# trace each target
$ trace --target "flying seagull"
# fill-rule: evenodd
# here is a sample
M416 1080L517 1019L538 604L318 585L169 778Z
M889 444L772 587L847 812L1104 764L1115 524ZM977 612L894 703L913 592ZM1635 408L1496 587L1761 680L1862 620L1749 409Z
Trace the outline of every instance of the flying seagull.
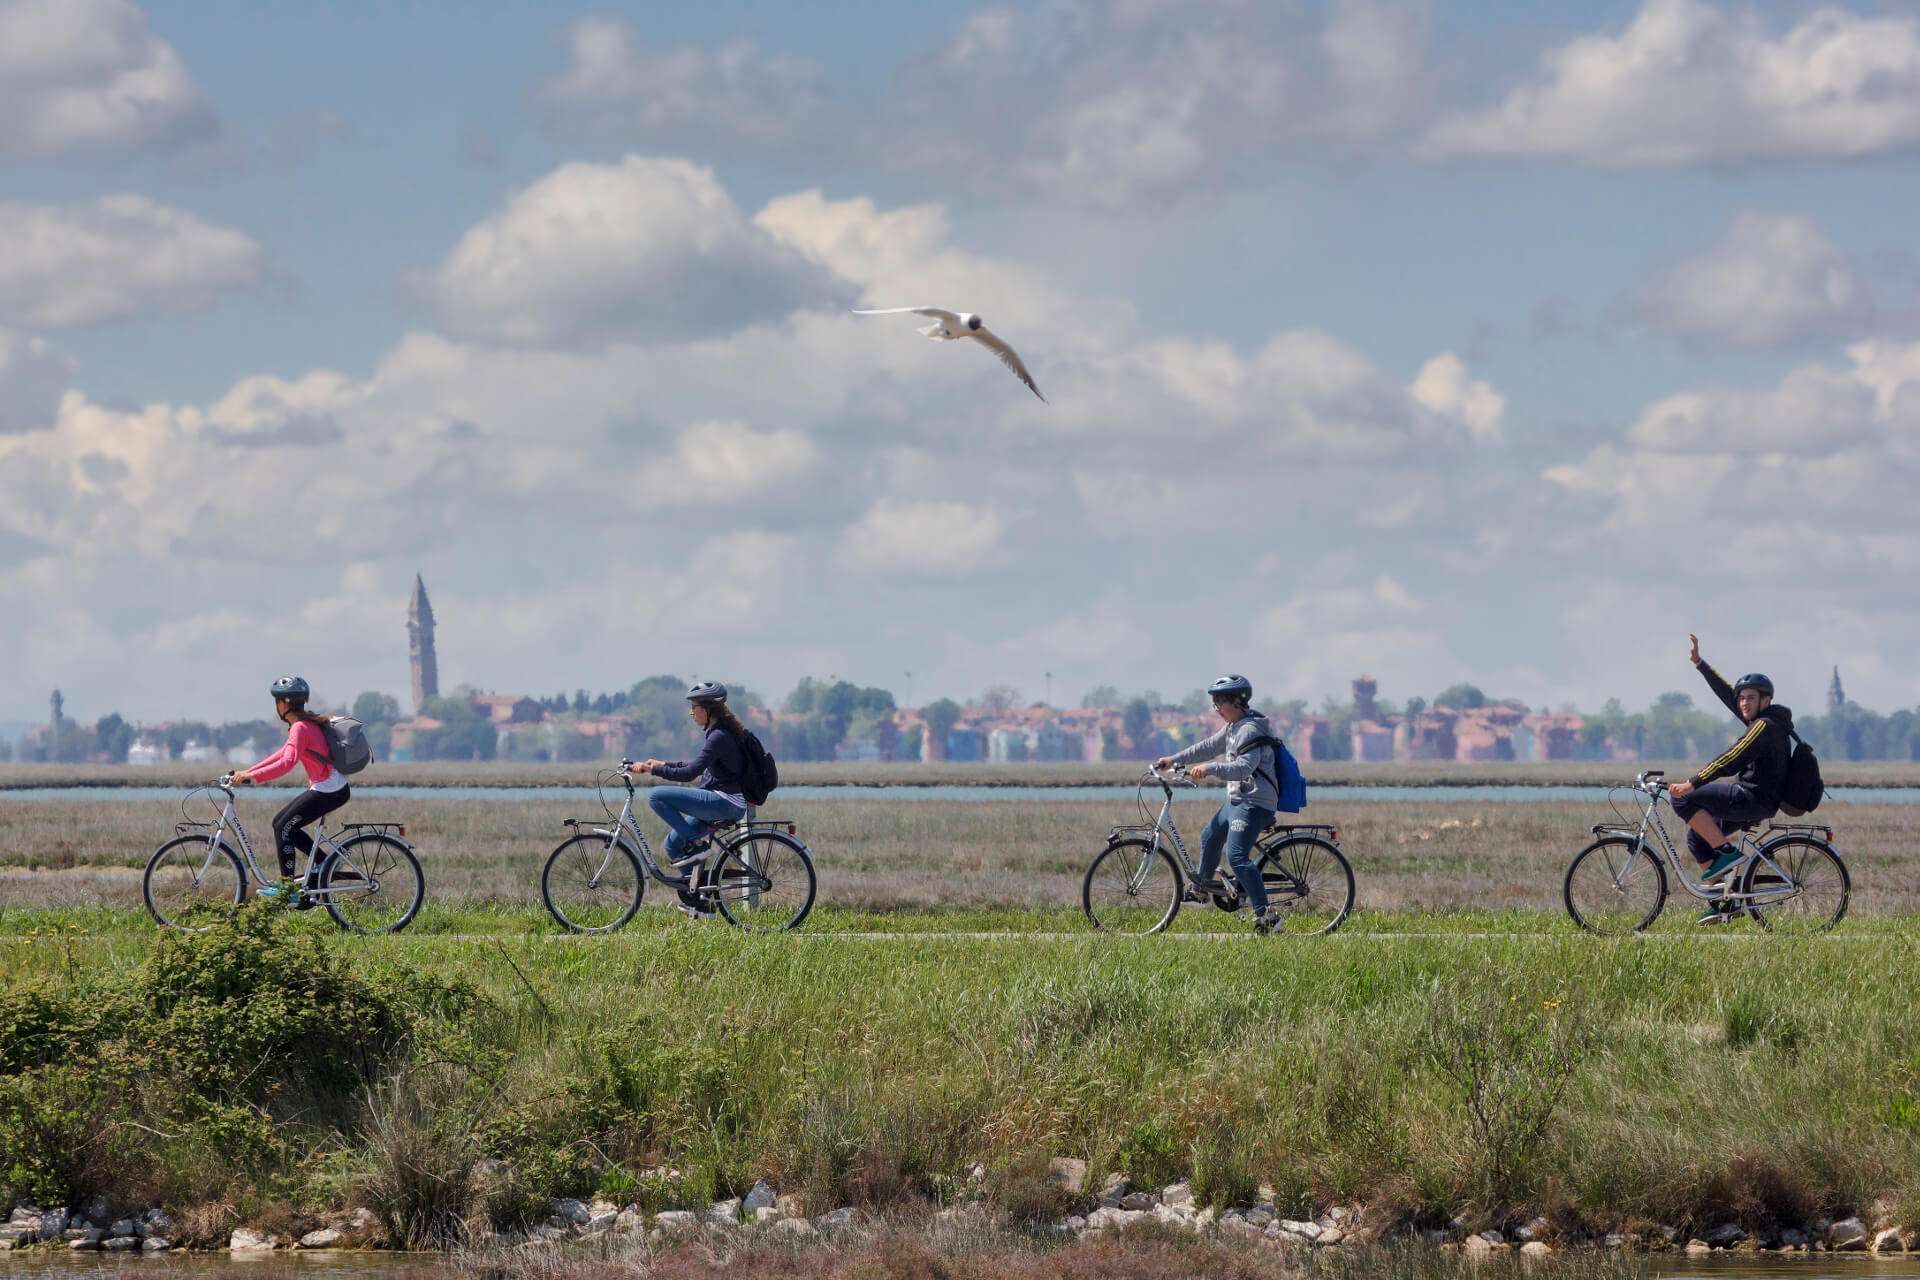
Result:
M979 316L969 313L958 313L934 307L898 307L882 309L855 309L854 314L869 315L916 314L933 318L937 322L920 328L919 332L931 340L974 339L986 346L1042 401L1046 401L1021 359L1011 346L985 326Z

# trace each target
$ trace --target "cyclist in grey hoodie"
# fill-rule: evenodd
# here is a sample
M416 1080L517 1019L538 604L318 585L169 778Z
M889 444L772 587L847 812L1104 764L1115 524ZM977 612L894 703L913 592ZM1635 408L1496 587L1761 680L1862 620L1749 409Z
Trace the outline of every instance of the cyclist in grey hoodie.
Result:
M1225 675L1209 687L1214 711L1226 725L1213 735L1154 763L1157 770L1185 766L1195 783L1212 776L1227 781L1227 799L1202 832L1198 878L1187 891L1188 900L1206 904L1222 887L1215 879L1223 854L1254 912L1256 933L1271 932L1278 915L1270 909L1262 874L1248 855L1259 835L1273 822L1278 803L1278 764L1273 746L1253 742L1279 738L1264 715L1250 709L1251 683L1242 675ZM1225 755L1225 760L1214 764L1197 763Z

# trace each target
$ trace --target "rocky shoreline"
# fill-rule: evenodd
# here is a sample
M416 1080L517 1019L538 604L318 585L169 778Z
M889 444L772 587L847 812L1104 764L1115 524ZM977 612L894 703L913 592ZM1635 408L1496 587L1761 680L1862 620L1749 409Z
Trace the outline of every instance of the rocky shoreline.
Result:
M1273 1188L1262 1186L1257 1202L1220 1211L1197 1203L1191 1182L1138 1188L1124 1174L1111 1174L1096 1197L1087 1193L1085 1161L1057 1157L1046 1167L1046 1189L1085 1210L1028 1226L1036 1236L1088 1240L1144 1227L1220 1237L1296 1250L1411 1242L1480 1260L1508 1254L1531 1258L1577 1249L1660 1252L1895 1255L1920 1253L1920 1227L1891 1221L1887 1205L1870 1214L1756 1231L1729 1220L1693 1236L1672 1225L1600 1234L1570 1233L1542 1216L1506 1231L1480 1228L1464 1214L1444 1228L1421 1229L1379 1221L1362 1206L1333 1205L1311 1218L1288 1218L1275 1206ZM627 1238L657 1246L706 1234L756 1233L767 1240L797 1247L866 1228L874 1217L850 1205L808 1215L798 1195L781 1193L762 1179L743 1196L700 1206L647 1211L637 1203L618 1204L606 1198L554 1200L544 1221L518 1231L472 1230L459 1247L470 1250L550 1249L576 1242ZM163 1207L128 1212L100 1197L82 1207L14 1206L0 1232L0 1252L20 1250L160 1254L193 1249L257 1255L282 1250L384 1250L390 1243L378 1216L367 1208L302 1215L301 1222L323 1224L300 1231L241 1225L230 1228L224 1245L197 1238ZM975 1165L957 1202L932 1213L932 1226L1008 1226L1009 1214L984 1196L986 1170Z

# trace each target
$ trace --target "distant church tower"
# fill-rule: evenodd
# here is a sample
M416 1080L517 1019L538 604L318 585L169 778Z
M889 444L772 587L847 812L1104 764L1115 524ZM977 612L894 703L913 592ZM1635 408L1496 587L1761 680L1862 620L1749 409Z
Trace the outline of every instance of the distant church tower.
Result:
M434 637L434 615L421 577L417 574L408 614L408 628L412 677L412 690L416 713L426 700L438 695L437 660Z
M1828 692L1827 701L1830 710L1840 708L1846 701L1840 675L1836 665L1834 669Z
M50 731L53 736L49 741L54 741L57 737L63 716L64 699L60 691L56 689L51 693L50 704L51 712Z
M1357 721L1372 721L1378 718L1377 693L1377 681L1370 675L1363 675L1352 682L1353 700L1353 718Z

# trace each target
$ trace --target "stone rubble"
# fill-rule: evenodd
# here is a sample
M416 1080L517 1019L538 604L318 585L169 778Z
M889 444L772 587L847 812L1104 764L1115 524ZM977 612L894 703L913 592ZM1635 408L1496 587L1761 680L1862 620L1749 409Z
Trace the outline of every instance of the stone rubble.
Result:
M1075 1206L1051 1228L1061 1236L1086 1239L1151 1223L1167 1229L1227 1237L1278 1249L1309 1251L1380 1238L1358 1207L1331 1204L1310 1218L1280 1215L1270 1186L1259 1187L1260 1201L1222 1209L1197 1203L1192 1182L1180 1181L1156 1189L1138 1186L1124 1173L1107 1173L1093 1194L1086 1160L1058 1156L1046 1164L1046 1183ZM1898 1204L1876 1202L1870 1213L1753 1234L1738 1221L1721 1221L1690 1236L1667 1224L1638 1235L1614 1230L1600 1237L1568 1236L1542 1216L1503 1231L1460 1215L1446 1227L1408 1233L1428 1244L1478 1261L1512 1253L1528 1263L1554 1254L1560 1247L1669 1248L1700 1256L1736 1249L1785 1253L1854 1252L1882 1255L1920 1252L1920 1229L1897 1222ZM539 1248L608 1235L644 1235L656 1246L672 1239L753 1231L796 1246L859 1227L858 1211L844 1206L809 1217L801 1200L762 1179L743 1194L698 1208L672 1208L649 1214L637 1203L619 1204L605 1196L551 1201L546 1220L520 1237L483 1230L477 1241ZM171 1251L179 1229L163 1209L129 1210L98 1196L82 1208L15 1205L0 1226L0 1252L26 1249L155 1254ZM323 1225L289 1237L242 1224L231 1231L225 1248L238 1254L362 1247L381 1236L378 1217L363 1207L321 1216ZM1006 1225L1003 1213L984 1198L986 1167L975 1164L959 1187L962 1197L934 1214L945 1226ZM677 1170L645 1170L651 1184L671 1188L682 1181Z

